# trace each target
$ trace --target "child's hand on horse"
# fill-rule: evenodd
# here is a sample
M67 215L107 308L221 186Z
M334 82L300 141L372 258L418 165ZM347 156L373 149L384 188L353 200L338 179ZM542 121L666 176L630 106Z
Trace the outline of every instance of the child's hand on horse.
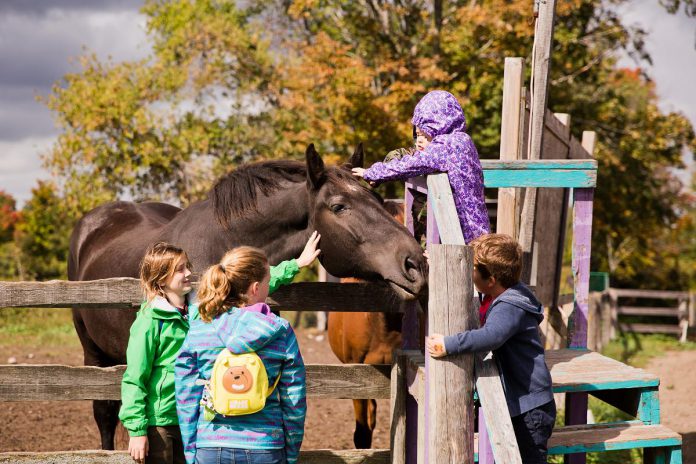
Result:
M437 358L447 355L444 340L444 336L440 334L434 334L426 337L426 346L428 351L432 357Z
M352 174L357 177L359 177L364 179L364 174L366 170L363 168L354 167L356 168L352 168ZM373 187L377 185L377 183L373 181L367 181L369 185Z
M296 261L297 261L298 267L302 268L312 264L321 252L317 247L320 240L321 236L317 231L314 231L308 240L303 251Z
M145 461L145 458L148 454L149 448L148 439L146 435L144 436L134 436L130 437L128 448L129 453L133 459L137 462L141 463Z
M364 174L365 170L364 168L363 168L356 167L352 168L352 174L358 177L364 178Z

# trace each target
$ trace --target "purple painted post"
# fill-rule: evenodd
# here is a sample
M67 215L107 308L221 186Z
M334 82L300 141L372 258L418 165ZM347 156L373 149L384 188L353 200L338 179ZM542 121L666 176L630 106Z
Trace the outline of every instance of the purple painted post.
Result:
M583 349L587 347L589 280L591 241L593 197L594 190L590 188L573 189L573 247L572 268L574 284L574 309L569 321L569 348ZM572 425L585 424L587 420L588 397L586 393L566 393L566 425ZM580 453L566 456L566 463L571 464L586 464L586 454Z
M440 244L440 237L435 216L435 213L429 200L427 203L427 217L426 240L426 249L432 244ZM429 408L425 407L424 419L426 426L424 429L424 448L425 462L430 463L429 437L430 431L428 426L430 413ZM425 405L429 404L430 384L428 380L431 358L426 352L425 357L425 363L424 367L425 373L425 384L424 390ZM425 334L430 335L428 319L426 316L425 321Z
M492 445L490 441L484 416L482 409L479 406L478 417L478 428L479 432L478 447L478 464L490 464L495 463L492 449Z
M418 404L414 397L406 392L406 462L409 464L417 464L418 451L417 447L418 439ZM402 349L420 349L419 340L420 330L417 303L413 302L406 305L403 318L402 329ZM405 200L404 202L406 226L413 235L414 232L414 219L412 213L413 199L413 195L412 191L415 187L409 178L405 185Z

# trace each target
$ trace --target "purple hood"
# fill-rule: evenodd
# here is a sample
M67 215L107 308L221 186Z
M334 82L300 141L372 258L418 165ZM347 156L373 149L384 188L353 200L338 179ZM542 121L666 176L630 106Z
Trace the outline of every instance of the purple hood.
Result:
M466 121L463 110L455 96L446 91L438 90L430 92L421 99L415 108L412 120L413 125L419 128L429 136L434 138L442 135L458 133L465 133L466 129Z

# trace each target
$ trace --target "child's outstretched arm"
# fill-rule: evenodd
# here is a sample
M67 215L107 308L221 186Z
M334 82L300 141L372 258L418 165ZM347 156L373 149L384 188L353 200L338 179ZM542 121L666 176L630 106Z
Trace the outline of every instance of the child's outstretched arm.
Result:
M192 464L195 458L197 428L200 411L200 403L204 387L195 383L199 378L195 352L191 351L188 346L188 337L183 344L175 363L175 384L177 411L185 456L187 463Z
M288 332L286 336L286 359L283 364L281 375L278 385L285 437L287 464L293 464L297 462L304 434L304 425L307 407L306 402L306 377L305 368L294 331L288 325Z
M312 264L321 252L317 247L321 237L317 231L314 231L309 238L301 255L297 258L282 262L275 266L271 266L270 271L269 294L277 290L280 286L290 284L301 268Z
M445 158L436 156L428 150L424 150L411 156L406 156L401 159L397 159L387 162L377 162L367 169L355 168L352 170L354 175L362 177L366 180L372 182L378 182L409 178L429 174L436 172L447 172L447 163Z
M438 350L428 350L433 357L470 352L486 352L498 349L510 338L518 332L522 324L524 310L499 310L491 311L484 326L479 329L465 331L451 336L443 336L439 334L432 334L427 340L435 344L438 340L442 340L444 348L444 354L440 354Z

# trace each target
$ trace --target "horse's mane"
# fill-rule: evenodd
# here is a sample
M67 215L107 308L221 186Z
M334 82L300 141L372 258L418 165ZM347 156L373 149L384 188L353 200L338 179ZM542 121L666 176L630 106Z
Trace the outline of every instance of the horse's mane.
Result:
M239 218L256 211L259 190L263 195L268 196L279 189L284 181L295 183L304 182L307 176L306 165L298 161L282 160L273 160L247 164L242 166L219 179L209 194L212 201L216 218L226 229L231 226L230 221L234 218ZM356 180L354 176L347 170L332 166L327 166L325 173L326 179L338 183L354 183L374 196L382 203L381 196Z
M224 226L229 228L231 219L241 217L251 212L256 211L258 190L267 196L280 189L282 181L288 181L294 183L303 182L306 178L306 166L302 163L296 161L280 160L274 160L248 164L240 167L219 179L209 194L212 202L217 220Z

